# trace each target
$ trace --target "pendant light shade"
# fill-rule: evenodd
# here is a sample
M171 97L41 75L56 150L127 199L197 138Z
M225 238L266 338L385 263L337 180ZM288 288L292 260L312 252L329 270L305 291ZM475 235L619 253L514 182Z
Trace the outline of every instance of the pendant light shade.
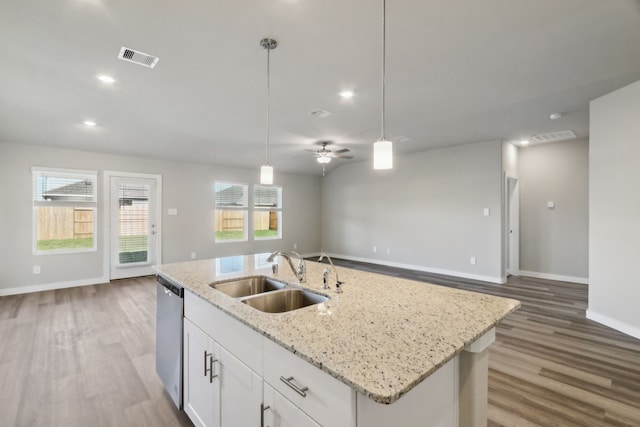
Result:
M260 41L260 45L267 50L267 125L266 132L265 155L265 163L261 166L260 180L260 184L267 185L273 184L273 167L269 165L269 141L270 119L269 115L270 109L270 50L277 48L277 42L273 39L269 38L265 38Z
M266 185L270 185L273 184L273 167L267 164L266 164L262 166L261 167L260 180L260 184Z
M381 117L381 135L378 141L373 144L373 166L375 170L392 169L393 165L393 156L392 141L391 141L385 137L385 101L386 59L386 0L383 0L382 27L382 94Z
M374 169L379 170L388 169L392 169L393 165L393 160L392 141L385 139L381 139L374 143Z

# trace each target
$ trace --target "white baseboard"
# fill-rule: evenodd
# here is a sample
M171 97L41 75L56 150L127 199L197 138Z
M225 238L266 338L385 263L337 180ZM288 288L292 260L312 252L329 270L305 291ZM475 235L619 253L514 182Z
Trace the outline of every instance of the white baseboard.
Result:
M568 282L582 284L588 284L588 278L569 276L560 275L528 271L520 270L516 275L544 279L551 280Z
M360 257L356 257L340 254L336 254L330 253L331 258L340 258L348 260L368 263L413 270L431 273L451 276L481 281L498 284L503 284L507 281L506 277L502 277L479 275L455 271L433 268L417 265L408 264Z
M586 317L589 319L607 326L631 336L640 339L640 328L637 327L602 314L595 312L592 310L587 309L586 313Z
M105 277L100 277L98 278L92 278L73 281L61 282L29 286L0 289L0 296L14 295L28 293L45 291L59 289L100 284L109 282L109 279Z

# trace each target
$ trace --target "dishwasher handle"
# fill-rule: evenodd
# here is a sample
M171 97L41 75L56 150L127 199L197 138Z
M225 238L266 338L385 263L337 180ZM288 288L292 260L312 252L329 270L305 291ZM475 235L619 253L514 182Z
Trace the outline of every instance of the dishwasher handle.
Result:
M163 277L158 275L157 278L157 282L165 288L165 294L168 294L168 291L172 293L181 298L185 297L184 296L184 289L180 286L168 280Z

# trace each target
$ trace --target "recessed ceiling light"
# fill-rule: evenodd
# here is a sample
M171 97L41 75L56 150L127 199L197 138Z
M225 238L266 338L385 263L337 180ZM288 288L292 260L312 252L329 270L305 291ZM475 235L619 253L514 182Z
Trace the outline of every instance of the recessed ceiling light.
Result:
M96 126L96 122L92 120L85 120L83 123L85 126L92 127Z
M348 99L353 97L354 96L354 92L350 90L344 90L339 93L339 95L343 98Z
M116 80L112 77L108 75L102 74L100 74L96 76L101 82L108 84L113 84L115 81Z
M520 141L519 144L522 145L528 145L530 141L528 139L524 139Z
M553 113L548 117L552 120L557 120L561 118L562 118L563 114L561 113Z

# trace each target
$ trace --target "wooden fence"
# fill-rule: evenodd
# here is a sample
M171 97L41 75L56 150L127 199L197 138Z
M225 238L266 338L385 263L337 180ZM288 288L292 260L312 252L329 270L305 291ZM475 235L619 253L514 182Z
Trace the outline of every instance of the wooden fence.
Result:
M215 231L241 231L244 227L244 213L247 211L233 210L217 210L215 217ZM254 230L277 230L277 212L263 211L254 211Z
M57 207L38 207L36 212L37 218L37 240L50 240L67 239L90 238L94 236L93 223L93 209L89 208Z

